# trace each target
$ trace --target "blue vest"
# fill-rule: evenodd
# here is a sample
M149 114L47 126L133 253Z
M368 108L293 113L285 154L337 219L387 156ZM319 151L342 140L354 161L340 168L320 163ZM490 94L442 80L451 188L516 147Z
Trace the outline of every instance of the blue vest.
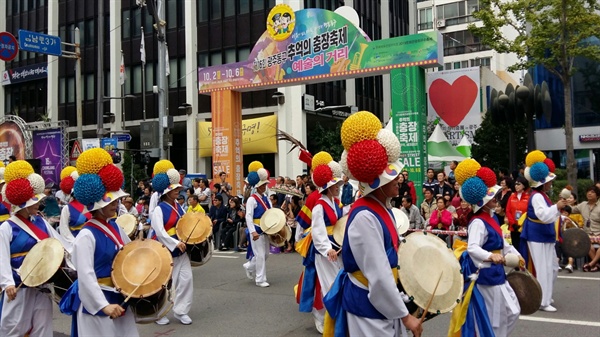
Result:
M7 220L12 229L12 236L10 246L10 253L11 255L10 262L12 270L13 278L15 285L21 284L21 277L17 274L15 270L21 267L26 254L21 255L20 253L28 253L37 242L36 240L11 220ZM32 223L42 231L50 236L45 223L41 216L35 216ZM23 283L22 287L26 287Z
M348 229L354 225L360 226L361 224L356 224L352 221L358 213L365 210L373 213L381 225L384 237L384 246L389 264L391 268L397 268L398 264L398 256L396 251L393 246L391 235L384 221L392 221L393 216L390 212L390 218L384 218L383 215L365 206L361 206L352 208L348 217L343 244L342 257L345 272L350 273L360 270L357 264L348 240ZM358 316L374 319L386 319L386 317L377 310L371 303L368 297L369 291L356 286L353 282L349 281L344 283L342 306L344 310Z
M330 205L323 199L318 199L317 204L322 206L324 215L325 228L334 226L338 219L342 217L343 211L339 206L339 200L334 198L334 209L331 209ZM334 243L339 245L334 239L333 235L328 235L329 240Z
M177 223L181 217L181 214L185 213L179 204L175 202L176 212L167 202L161 201L157 206L162 210L163 218L163 224L166 228L170 222L175 221L175 223L172 228L175 229ZM176 248L171 252L172 257L177 257L183 254L180 249ZM177 240L180 240L175 232L171 237Z
M73 202L80 203L76 201L73 201L67 205L69 212L69 223L68 221L69 228L73 236L76 237L79 232L82 228L85 223L91 218L91 216L87 216L78 210L73 206Z
M536 215L532 203L534 195L539 194L543 196L548 206L552 205L551 201L543 194L534 190L530 196L528 203L527 215L523 225L521 237L528 241L546 243L554 243L556 240L556 234L554 221L549 223L542 223Z
M506 277L503 265L492 263L489 268L481 268L476 283L479 284L489 286L504 284L506 280ZM482 249L487 251L502 250L504 246L504 239L491 225L483 219L479 218L484 224L488 233L487 241L482 245ZM470 256L466 253L466 257L472 270L477 270ZM468 279L468 275L464 275L466 279Z
M269 202L268 197L267 197L263 195L260 197L266 206L267 208L263 207L262 203L256 200L257 205L255 209L254 208L253 219L259 220L265 212L269 208ZM255 226L255 230L259 235L263 233L262 228L261 230L260 226ZM252 197L256 199L255 197L255 193Z
M111 277L112 264L115 257L119 250L119 248L103 231L91 226L85 226L81 229L86 229L92 232L96 242L95 244L94 259L94 269L97 278ZM119 233L119 229L114 221L109 221L108 224L114 228L117 233Z

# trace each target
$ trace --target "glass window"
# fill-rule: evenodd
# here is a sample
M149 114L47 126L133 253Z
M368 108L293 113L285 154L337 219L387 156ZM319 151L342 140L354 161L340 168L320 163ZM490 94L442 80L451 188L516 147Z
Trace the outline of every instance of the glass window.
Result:
M225 60L225 64L231 63L235 63L236 61L236 52L235 48L232 48L224 50Z
M71 77L67 78L67 102L69 103L73 103L75 100L75 81L74 77Z
M94 100L95 98L95 78L94 74L91 74L83 76L82 80L85 81L85 90L82 94L82 99L85 100Z
M458 3L454 3L450 4L444 5L444 18L450 18L457 17L459 13L458 10Z
M249 13L250 8L249 1L251 0L239 0L239 13L242 14Z
M85 26L86 30L85 33L88 45L95 45L96 43L95 28L94 26L95 20L91 19L92 20L88 20L85 22Z
M198 21L199 22L204 22L208 21L209 17L208 4L210 3L207 0L197 1L197 7L198 15L197 13Z
M166 11L167 13L167 28L174 28L178 26L177 21L177 2L174 0L168 0L167 5Z
M131 18L130 20L131 11L129 10L124 10L122 14L122 26L121 24L122 32L122 38L125 39L129 39L131 35Z
M155 84L155 73L157 70L157 65L155 64L150 64L146 66L145 76L146 76L145 92L152 91Z
M445 63L444 66L445 70L450 70L452 69L451 64L452 63Z
M208 53L199 53L198 56L198 67L206 67L209 65L208 60Z
M219 52L214 52L210 54L210 65L212 66L217 65L221 65L222 63L222 54Z
M461 67L461 63L459 60L458 62L454 62L454 69L460 69Z
M131 94L131 83L135 81L131 81L132 77L131 76L131 69L130 67L126 67L125 70L125 74L126 78L125 79L124 90L124 94L126 95Z
M473 13L479 9L479 4L478 0L467 0L467 11L468 15L472 15Z
M232 0L228 1L224 7L224 17L230 17L235 15L235 1L230 1Z
M221 0L212 0L211 3L211 16L210 14L211 19L219 19L221 16Z
M181 88L185 88L186 86L186 77L195 73L197 78L197 71L193 71L189 74L183 74L185 75L179 77L179 85ZM185 58L181 58L180 60L179 58L179 69L181 69L181 73L185 73L186 67L186 60Z
M432 8L427 8L419 10L419 25L418 29L421 30L428 29L432 29L433 27L433 17L432 12L433 12Z
M60 78L59 81L59 102L60 104L64 104L65 102L66 92L65 94L66 88L66 79L64 78Z
M262 10L264 9L264 0L253 0L252 3L253 8L252 9L253 11ZM275 6L273 5L274 6L269 6L271 7Z
M237 57L238 62L248 60L250 53L250 47L244 47L238 49L238 59Z
M168 77L169 88L177 88L179 76L177 64L177 59L173 59L169 60L169 66L170 74Z
M133 80L133 92L134 94L141 93L142 89L142 81L137 80ZM141 64L137 66L133 67L133 78L137 79L141 79L142 77L141 70ZM146 69L150 68L147 65ZM148 73L147 71L146 76Z

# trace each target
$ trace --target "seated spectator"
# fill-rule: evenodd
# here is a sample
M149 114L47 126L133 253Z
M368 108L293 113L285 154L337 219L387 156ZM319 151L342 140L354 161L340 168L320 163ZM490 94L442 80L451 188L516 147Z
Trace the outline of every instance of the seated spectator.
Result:
M208 180L206 178L202 178L200 182L200 190L201 190L200 194L196 194L199 198L199 202L202 207L204 208L205 212L208 212L210 208L212 199L211 196L212 192L208 186L209 186Z
M185 196L179 195L176 200L179 205L181 206L185 213L186 211L187 213L188 205L186 202L186 198L184 197ZM189 192L189 189L188 190Z
M205 211L203 207L199 204L199 199L197 195L192 195L188 200L188 206L186 212L195 213L205 213Z
M584 220L582 215L580 214L570 213L569 218L575 223L576 223L579 228L583 228L584 224ZM577 206L578 202L577 201L577 196L578 195L573 192L571 192L571 194L569 198L567 198L567 204L572 207ZM565 188L569 189L570 185Z
M271 202L273 208L280 208L280 206L278 202L277 194L274 193L269 195L269 199Z
M138 210L134 206L134 202L132 197L130 196L126 196L128 197L123 198L122 204L125 208L128 215L129 214L133 215L137 217L139 214Z
M402 199L402 207L400 208L407 216L409 220L409 229L424 229L424 220L421 215L418 208L413 204L412 197L406 194Z
M446 200L442 197L437 197L437 209L432 212L429 221L429 225L428 229L449 230L453 222L452 218L452 214L446 209ZM445 241L448 238L448 234L437 234L438 237Z
M226 220L223 225L221 232L220 246L219 250L224 251L234 246L233 239L235 231L244 219L240 217L240 203L239 199L235 196L230 198L229 203L227 210Z
M209 217L211 218L213 226L213 234L216 239L217 235L221 229L223 224L226 220L227 214L227 208L223 204L223 197L219 194L214 197L213 201L213 205L211 207L209 211Z
M468 226L469 218L472 213L471 207L469 203L461 199L460 206L456 211L455 215L453 217L453 221L454 225L458 231L466 231Z
M586 189L587 202L583 202L572 208L573 213L579 213L583 216L585 223L583 228L586 233L591 236L600 236L600 199L599 201L600 193L600 188L593 185ZM583 271L590 271L595 272L600 270L600 265L597 264L600 262L600 249L594 244L592 244L589 253L590 262L583 266Z

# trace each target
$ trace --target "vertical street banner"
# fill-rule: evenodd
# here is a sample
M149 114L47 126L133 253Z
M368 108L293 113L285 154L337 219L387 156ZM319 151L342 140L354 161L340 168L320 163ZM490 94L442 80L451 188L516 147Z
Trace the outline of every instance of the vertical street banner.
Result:
M406 68L391 70L392 104L391 121L394 132L400 140L401 150L401 154L400 159L405 166L404 167L409 173L409 179L414 182L415 189L417 194L418 202L423 201L422 186L428 164L427 147L427 125L425 85L425 70L419 67L408 67ZM413 201L414 204L418 205L417 201Z
M440 122L439 124L452 146L457 146L460 142L464 133L472 144L475 131L481 124L480 81L480 71L479 67L468 68L435 72L427 74L427 96L428 120L432 121L439 118Z
M62 169L62 144L63 142L61 129L55 129L32 131L33 145L32 143L33 159L40 159L40 173L46 184L51 183L60 184L60 173Z

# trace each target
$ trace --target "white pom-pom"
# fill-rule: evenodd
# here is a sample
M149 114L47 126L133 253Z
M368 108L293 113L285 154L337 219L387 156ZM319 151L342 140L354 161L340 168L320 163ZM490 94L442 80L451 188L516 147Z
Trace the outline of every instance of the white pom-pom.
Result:
M27 178L34 192L34 194L39 194L44 192L45 186L45 182L43 178L39 175L35 173L31 173Z
M524 170L524 175L526 179L530 182L532 182L533 181L530 175L530 167L526 167Z
M178 184L180 180L180 176L178 171L176 169L172 168L170 169L168 169L166 173L169 179L169 184Z
M351 173L347 165L347 156L348 154L346 150L344 150L341 155L340 162L339 160L339 165L341 166L343 173L351 179L353 180L357 180L356 179Z
M73 179L75 182L79 177L79 175L77 171L73 171L70 175Z
M404 303L409 303L411 301L409 296L404 293L405 292L400 292L400 294L401 298Z
M386 153L388 157L388 163L392 163L397 161L400 155L401 150L401 146L399 141L396 135L392 131L385 129L381 129L377 135L377 141L386 149Z
M260 181L264 181L268 179L269 178L269 174L267 170L263 168L261 168L257 170L257 173L260 179Z
M471 274L468 276L471 281L475 282L478 278L478 273L474 273L472 274Z
M335 162L336 161L332 161L328 163L329 168L331 169L334 177L337 178L342 178L342 168L339 163Z
M572 195L571 191L565 188L560 192L560 197L564 199L567 199L572 196Z
M5 167L0 167L0 179L4 179L4 177Z

